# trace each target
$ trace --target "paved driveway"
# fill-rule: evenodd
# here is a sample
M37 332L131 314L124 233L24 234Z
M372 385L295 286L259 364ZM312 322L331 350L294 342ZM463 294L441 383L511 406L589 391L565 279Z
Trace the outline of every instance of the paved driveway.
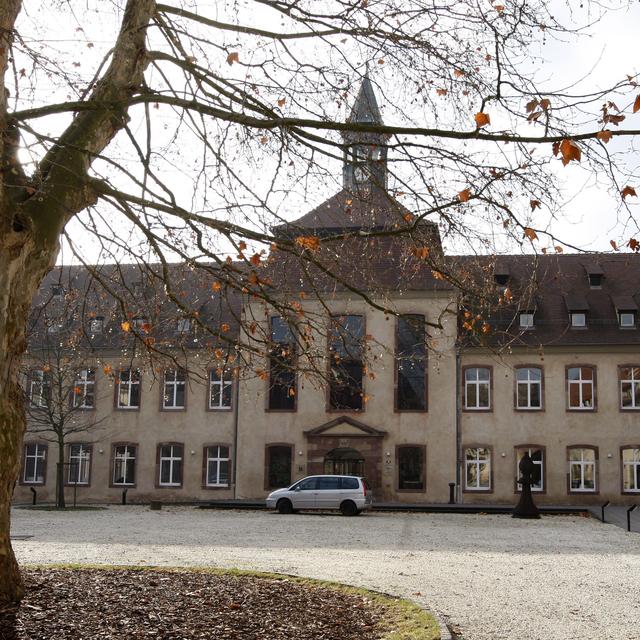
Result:
M19 561L27 563L72 562L181 566L214 566L276 571L344 582L412 598L436 610L461 631L465 640L540 640L640 639L640 536L587 518L551 516L538 521L514 520L507 516L442 514L376 513L350 519L331 514L302 514L285 516L264 512L216 511L174 506L155 513L139 506L115 507L100 511L62 513L13 509L13 534L34 536L30 539L13 541Z

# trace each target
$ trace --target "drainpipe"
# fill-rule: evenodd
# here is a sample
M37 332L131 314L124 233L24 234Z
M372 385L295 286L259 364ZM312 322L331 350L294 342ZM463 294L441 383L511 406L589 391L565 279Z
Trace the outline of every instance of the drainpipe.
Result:
M240 377L240 370L238 365L238 373L235 381L233 406L234 422L232 464L232 475L233 499L236 499L237 495L236 485L237 471L237 461L238 457L237 453L239 418L239 399Z
M461 357L460 348L457 343L455 348L456 368L456 386L455 397L456 409L455 413L456 427L456 475L457 497L457 502L463 503L463 494L461 486L462 479L462 444L461 421L462 398L461 389L462 378L461 373Z

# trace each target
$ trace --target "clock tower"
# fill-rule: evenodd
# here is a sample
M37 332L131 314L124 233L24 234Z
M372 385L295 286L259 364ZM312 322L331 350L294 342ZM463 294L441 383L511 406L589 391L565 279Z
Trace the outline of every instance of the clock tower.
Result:
M360 195L365 195L375 188L386 190L387 186L387 147L386 143L390 136L386 134L354 131L345 131L342 135L345 144L343 174L344 188ZM367 74L365 74L357 97L351 112L346 122L350 124L359 124L382 125L383 123L371 82Z

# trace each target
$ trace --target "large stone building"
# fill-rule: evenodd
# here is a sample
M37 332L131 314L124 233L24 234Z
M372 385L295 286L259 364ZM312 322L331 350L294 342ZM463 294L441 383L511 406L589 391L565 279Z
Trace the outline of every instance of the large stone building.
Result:
M144 283L135 266L110 268L119 283L108 295L98 293L86 268L59 268L45 280L37 308L61 309L68 300L81 300L93 311L83 317L58 311L61 323L48 321L33 342L25 382L32 420L25 440L23 465L15 501L30 501L33 487L41 500L54 500L57 452L33 420L52 394L51 365L42 365L42 339L72 325L88 345L79 364L77 355L68 359L75 372L66 403L74 409L71 424L85 420L87 429L72 430L65 443L63 472L68 494L75 490L80 501L119 501L125 488L130 501L188 501L227 498L259 498L310 473L366 474L379 501L448 502L450 483L455 483L457 501L513 503L517 490L517 463L526 450L536 463L536 491L539 503L633 502L640 491L640 353L637 297L640 278L640 256L616 254L478 257L443 255L436 226L419 222L411 234L398 236L392 232L413 217L388 193L385 136L345 134L344 189L302 217L273 231L282 238L318 239L324 265L330 265L335 279L284 254L271 256L268 267L274 300L290 300L306 330L295 335L291 323L249 296L223 296L210 288L216 270L196 274L185 267L185 304L257 347L231 357L229 350L207 340L188 316L175 316L176 304L157 300L158 285ZM354 122L382 122L370 83L365 79L350 119ZM142 301L149 290L154 309L123 322L116 290ZM154 348L141 349L131 333L147 334L145 313L153 313ZM455 287L439 275L447 269L463 275L469 287ZM161 357L154 346L169 345Z

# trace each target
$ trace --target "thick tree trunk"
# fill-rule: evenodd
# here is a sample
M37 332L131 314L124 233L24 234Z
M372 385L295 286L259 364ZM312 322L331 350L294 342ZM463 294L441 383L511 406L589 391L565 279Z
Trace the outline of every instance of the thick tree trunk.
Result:
M64 439L58 439L58 461L56 471L56 506L63 510L66 506L64 488L64 453L65 455L64 446Z

